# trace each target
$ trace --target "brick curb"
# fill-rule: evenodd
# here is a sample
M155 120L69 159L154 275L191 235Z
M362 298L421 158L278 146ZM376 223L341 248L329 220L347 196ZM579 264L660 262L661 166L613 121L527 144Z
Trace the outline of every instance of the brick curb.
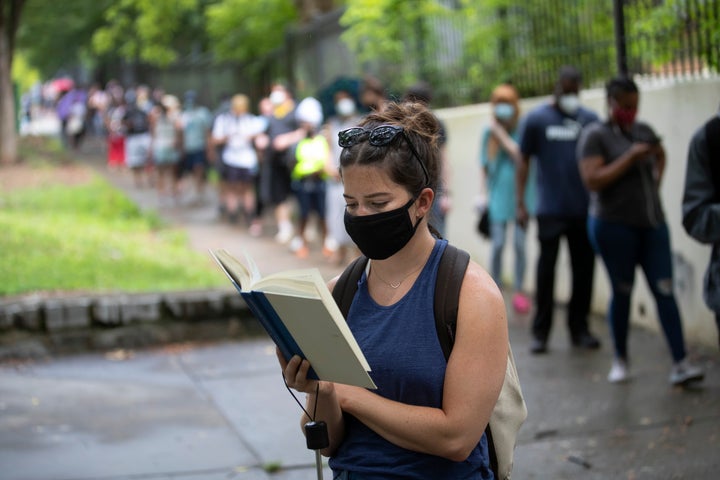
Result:
M244 302L234 289L200 290L148 293L75 294L60 297L45 297L36 294L21 297L0 299L0 360L37 358L58 354L118 348L134 348L176 341L195 340L213 340L221 338L235 338L263 332L250 314Z

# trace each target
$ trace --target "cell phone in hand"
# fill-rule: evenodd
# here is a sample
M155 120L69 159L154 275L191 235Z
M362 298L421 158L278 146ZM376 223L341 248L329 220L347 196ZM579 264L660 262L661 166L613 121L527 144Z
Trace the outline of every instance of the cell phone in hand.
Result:
M659 145L662 141L662 137L655 135L651 135L653 136L642 136L635 139L636 142L642 143L646 143L654 146Z

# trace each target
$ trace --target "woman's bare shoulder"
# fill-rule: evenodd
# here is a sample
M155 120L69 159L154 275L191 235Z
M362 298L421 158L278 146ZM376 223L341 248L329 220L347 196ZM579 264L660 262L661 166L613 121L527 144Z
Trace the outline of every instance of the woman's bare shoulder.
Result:
M504 306L504 300L501 292L495 281L485 269L474 261L470 261L464 277L463 286L461 291L461 295L467 295L470 300L475 299L484 303L489 302Z

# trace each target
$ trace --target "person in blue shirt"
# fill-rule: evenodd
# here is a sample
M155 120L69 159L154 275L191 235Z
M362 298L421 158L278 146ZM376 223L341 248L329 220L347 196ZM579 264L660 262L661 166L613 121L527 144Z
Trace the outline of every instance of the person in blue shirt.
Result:
M183 152L182 171L191 175L194 186L194 196L189 203L193 205L202 205L205 201L205 191L207 183L208 161L208 149L211 144L212 117L209 110L205 107L196 103L196 92L189 89L184 96L183 111L180 116L179 123L182 139Z
M491 247L490 271L497 284L502 288L502 260L508 224L514 223L514 239L513 246L515 266L514 271L512 304L517 313L526 314L532 305L523 291L523 286L526 267L526 225L516 222L515 195L515 183L516 165L521 161L518 126L520 116L519 95L515 87L509 84L501 84L492 91L490 102L493 110L490 123L483 132L481 142L480 159L489 198L488 204L489 214ZM534 212L534 177L531 173L528 178L525 194L525 206L530 213Z
M492 278L478 264L471 261L465 274L460 294L455 343L447 363L438 340L433 311L434 293L438 264L448 242L435 236L427 223L439 182L439 125L434 115L422 103L389 103L381 111L371 112L358 126L339 132L339 143L344 149L340 159L346 209L344 226L357 246L370 260L350 307L347 322L371 368L376 390L308 379L309 362L295 355L289 362L278 356L288 386L307 395L307 412L316 412L314 420L327 423L329 446L320 452L328 457L335 478L351 480L404 479L492 479L487 440L484 431L501 389L506 369L508 350L507 320L502 295Z
M537 191L536 216L540 249L536 273L535 292L536 311L533 319L531 353L536 354L546 353L554 311L555 270L561 237L565 237L569 249L572 274L572 291L567 310L567 320L572 345L580 348L597 349L601 343L589 332L588 319L592 293L595 256L587 234L587 222L589 195L580 177L576 159L576 145L583 127L598 120L598 115L580 105L579 93L582 77L580 72L572 66L563 66L560 71L552 101L536 108L528 114L523 124L520 147L522 158L516 173L516 195L517 221L522 225L527 224L528 214L525 205L525 192L530 162L535 161Z

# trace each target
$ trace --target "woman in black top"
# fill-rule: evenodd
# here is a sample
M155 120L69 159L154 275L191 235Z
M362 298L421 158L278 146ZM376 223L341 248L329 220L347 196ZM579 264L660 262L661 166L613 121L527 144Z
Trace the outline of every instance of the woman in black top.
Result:
M670 348L674 364L669 377L670 382L675 385L701 380L704 372L687 361L681 318L673 290L672 263L669 233L659 195L659 187L665 167L665 152L659 137L649 125L635 120L639 101L638 86L629 78L616 78L607 83L608 121L590 125L584 130L578 145L579 167L582 179L591 193L588 227L591 242L602 259L608 273L612 289L608 318L614 342L615 358L607 379L613 383L625 381L629 378L627 345L630 303L636 266L641 266L655 300L661 325Z

